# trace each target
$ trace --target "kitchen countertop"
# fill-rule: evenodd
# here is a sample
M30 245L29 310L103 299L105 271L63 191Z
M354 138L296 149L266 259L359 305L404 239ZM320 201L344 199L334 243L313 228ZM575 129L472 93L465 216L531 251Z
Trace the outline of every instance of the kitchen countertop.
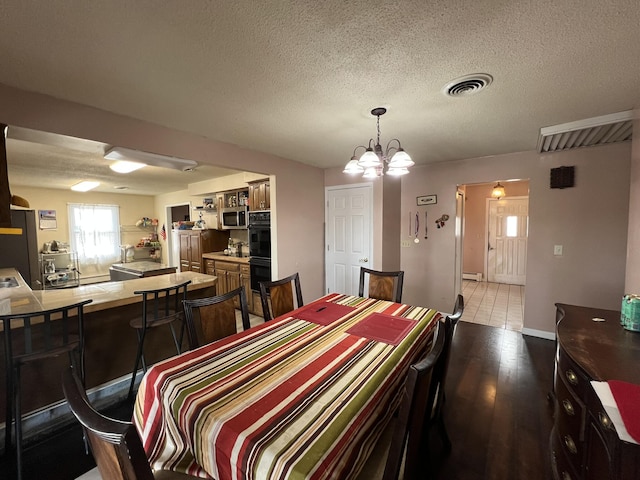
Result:
M150 261L135 261L132 262L113 264L112 267L113 268L130 272L137 273L143 273L155 271L160 270L173 269L173 273L176 271L176 267L172 267L168 265L156 262Z
M145 289L161 288L191 280L188 291L197 290L217 285L217 277L195 272L182 272L122 281L108 282L86 285L68 289L44 290L31 290L17 270L12 268L0 268L0 277L15 277L18 283L18 287L0 288L0 315L27 313L56 308L90 299L94 300L83 308L88 313L140 302L141 296L132 292Z
M208 259L214 260L227 261L237 263L248 264L250 259L249 255L244 255L240 257L233 255L226 255L222 252L209 252L207 253L203 253L203 258Z

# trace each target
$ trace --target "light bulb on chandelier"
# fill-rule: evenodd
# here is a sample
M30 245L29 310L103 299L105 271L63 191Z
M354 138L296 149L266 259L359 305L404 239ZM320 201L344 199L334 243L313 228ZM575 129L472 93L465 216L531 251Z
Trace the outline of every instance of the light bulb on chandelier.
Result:
M395 176L401 176L409 173L408 168L415 164L411 158L403 149L398 139L393 139L389 141L384 152L380 143L380 116L386 113L386 108L382 107L372 109L371 114L377 117L377 136L374 144L374 139L370 139L367 147L360 145L355 148L351 159L344 168L343 173L354 174L363 174L363 178L376 178L385 174ZM365 151L359 159L356 155L356 151L360 148L364 148ZM391 144L397 141L397 146ZM390 153L394 154L389 158Z

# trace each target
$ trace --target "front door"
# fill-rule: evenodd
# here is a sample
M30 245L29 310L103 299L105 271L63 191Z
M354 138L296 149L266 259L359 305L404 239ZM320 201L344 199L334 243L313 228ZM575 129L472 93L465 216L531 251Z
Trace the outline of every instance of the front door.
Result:
M359 275L361 266L371 268L372 262L371 256L372 222L372 189L371 185L327 189L326 234L326 279L327 293L336 292L353 295L357 295L358 291Z
M489 198L487 269L488 282L492 282L519 285L525 285L528 227L528 197L512 197L498 200Z

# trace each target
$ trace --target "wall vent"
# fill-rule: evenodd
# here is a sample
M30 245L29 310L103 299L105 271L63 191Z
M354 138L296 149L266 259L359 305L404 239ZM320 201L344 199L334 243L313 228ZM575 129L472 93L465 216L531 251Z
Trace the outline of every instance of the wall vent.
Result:
M627 111L548 127L541 128L537 149L539 153L548 153L584 147L629 141L632 139L633 127L633 111Z

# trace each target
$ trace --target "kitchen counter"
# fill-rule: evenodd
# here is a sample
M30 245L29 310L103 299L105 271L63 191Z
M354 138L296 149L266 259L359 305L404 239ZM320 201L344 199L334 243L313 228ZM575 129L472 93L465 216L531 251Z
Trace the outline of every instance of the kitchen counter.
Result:
M110 277L111 281L120 281L166 274L172 273L176 273L176 267L172 267L168 265L150 261L133 261L135 262L113 264L110 268Z
M233 263L249 264L249 260L250 258L248 254L240 256L234 255L226 255L222 252L210 252L208 253L203 253L202 256L205 259L217 260L235 262Z
M0 268L0 278L15 278L17 286L0 286L0 315L17 314L50 309L92 299L84 308L86 383L88 389L112 384L119 379L126 390L137 349L137 336L129 321L141 315L141 296L134 291L164 287L192 280L188 286L187 297L193 299L214 296L218 277L189 271L127 280L86 285L67 289L41 290L31 290L17 270L10 268ZM23 391L23 413L31 412L57 404L64 398L60 386L60 371L66 367L69 358L65 355L43 362L34 362L33 367L22 371ZM168 329L160 328L150 330L145 341L145 355L147 364L152 364L176 354L175 345ZM0 360L0 387L5 385L4 354ZM0 423L4 422L5 412L5 398L0 395ZM0 345L4 342L2 330L0 325Z
M183 272L135 279L124 282L118 281L93 284L80 286L72 289L54 290L31 290L16 269L9 268L0 268L0 277L16 277L18 287L10 287L0 288L0 315L9 313L18 314L55 308L89 299L94 301L84 307L84 312L93 312L136 303L140 303L141 296L133 293L138 290L165 287L188 280L192 282L188 287L188 291L194 291L216 286L217 279L215 276L191 272Z

